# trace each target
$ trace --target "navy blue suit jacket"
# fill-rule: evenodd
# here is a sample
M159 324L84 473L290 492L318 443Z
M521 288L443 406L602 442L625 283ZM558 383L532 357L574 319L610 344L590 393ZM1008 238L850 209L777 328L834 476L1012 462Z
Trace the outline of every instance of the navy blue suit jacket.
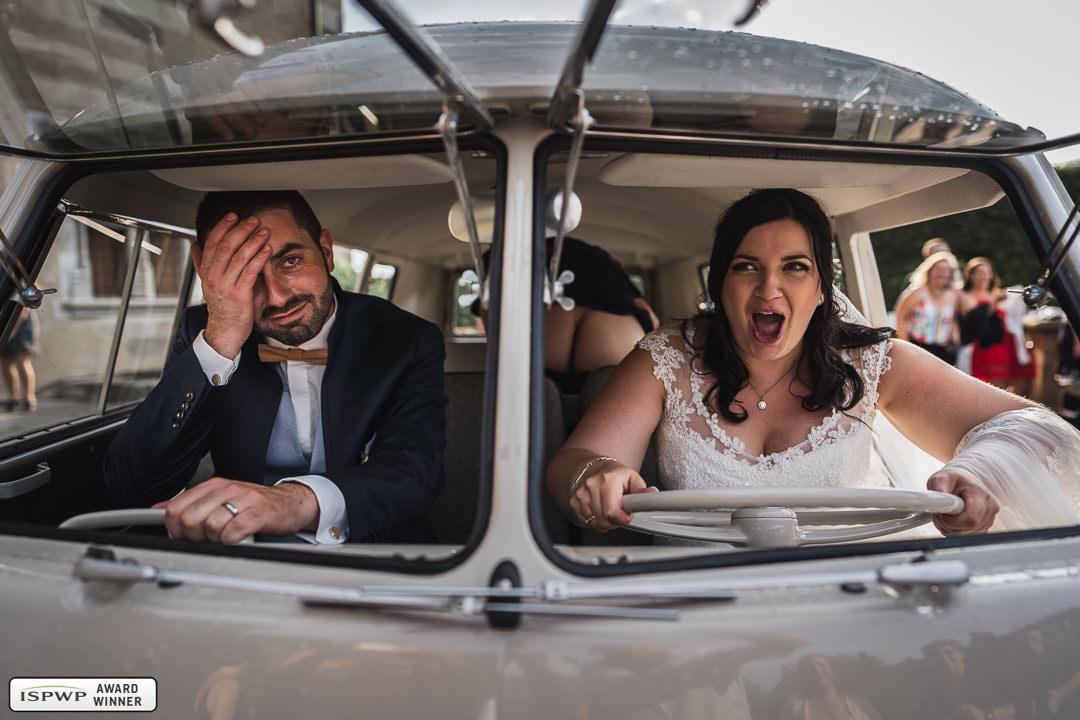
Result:
M442 488L446 398L443 389L444 344L438 327L377 297L343 292L336 288L337 314L328 339L328 360L321 390L321 408L327 476L344 494L351 540L424 540L421 517ZM106 487L124 504L145 506L170 498L188 483L201 459L209 450L217 476L257 483L263 482L266 453L284 385L273 364L259 362L255 335L243 345L239 366L225 386L210 385L191 346L208 321L205 305L185 310L161 379L114 438L104 465Z

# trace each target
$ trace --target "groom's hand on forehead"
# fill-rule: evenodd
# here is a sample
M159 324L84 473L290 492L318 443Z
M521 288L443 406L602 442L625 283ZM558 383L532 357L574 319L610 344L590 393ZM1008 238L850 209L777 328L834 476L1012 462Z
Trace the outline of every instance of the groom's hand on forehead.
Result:
M242 268L235 265L233 260L246 258L250 260L269 239L270 229L263 225L256 216L241 218L234 212L227 212L208 232L203 243L193 246L192 251L193 261L202 281L211 280L228 272L237 276Z
M201 248L197 245L192 247L192 260L201 280L209 317L204 337L215 351L227 358L234 358L251 332L255 321L254 302L254 286L271 255L269 228L262 225L257 217L240 218L235 212L229 212L210 229Z

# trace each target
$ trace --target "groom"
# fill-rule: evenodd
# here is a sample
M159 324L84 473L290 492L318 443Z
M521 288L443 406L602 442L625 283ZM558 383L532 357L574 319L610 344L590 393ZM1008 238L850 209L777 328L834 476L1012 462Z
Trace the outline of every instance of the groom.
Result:
M170 537L231 543L256 533L283 536L295 534L310 542L333 544L348 540L431 541L422 515L441 489L445 423L442 335L437 327L378 298L345 292L332 280L332 239L299 192L209 192L198 207L192 257L207 304L185 310L161 379L116 436L105 460L106 487L124 503L163 507ZM217 477L184 490L205 452L210 451Z

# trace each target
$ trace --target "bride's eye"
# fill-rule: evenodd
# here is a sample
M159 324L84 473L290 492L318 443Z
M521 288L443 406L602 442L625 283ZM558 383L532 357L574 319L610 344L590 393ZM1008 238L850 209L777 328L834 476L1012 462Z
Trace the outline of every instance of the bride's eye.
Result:
M802 262L795 261L787 263L783 268L788 271L803 272L808 272L812 269L809 264Z
M733 264L730 269L733 272L742 272L753 271L755 268L753 264L747 261L740 261Z

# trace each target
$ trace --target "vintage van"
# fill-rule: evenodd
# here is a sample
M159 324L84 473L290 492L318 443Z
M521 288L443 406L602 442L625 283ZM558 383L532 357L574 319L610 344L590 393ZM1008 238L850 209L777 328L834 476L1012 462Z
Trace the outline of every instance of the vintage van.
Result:
M360 0L382 30L338 33L330 3L248 3L13 0L0 4L0 146L6 174L0 203L5 333L11 333L25 305L38 327L36 411L0 410L0 660L12 710L46 709L26 687L100 680L117 693L137 682L163 717L770 718L853 717L1076 717L1080 711L1080 540L1077 527L1041 527L975 536L889 535L924 522L942 499L931 493L809 494L794 489L690 502L695 509L790 508L781 516L744 511L718 531L712 516L639 515L659 534L699 537L704 525L726 544L660 544L642 532L592 533L567 522L545 497L544 466L603 386L605 370L572 387L544 375L544 306L560 300L560 278L544 261L544 228L561 210L547 201L553 189L581 200L575 235L616 257L662 320L686 317L708 304L703 277L717 215L752 188L796 186L821 200L834 222L841 289L872 325L888 322L878 262L902 227L917 235L935 219L994 211L1030 258L1033 305L1049 289L1074 328L1080 320L1080 251L1070 247L1072 201L1043 153L1059 144L925 75L859 55L743 33L608 23L615 2L591 2L578 23L466 23L418 27L388 0ZM102 460L115 433L157 380L181 311L202 299L190 258L194 209L204 191L299 189L337 239L335 276L346 290L376 294L442 327L446 344L447 443L445 488L428 513L439 542L425 545L188 542L166 538L158 510L122 508L103 488ZM1053 366L1036 378L1039 398L1056 403ZM484 323L466 309L477 302L486 307ZM731 2L732 19L754 10Z

